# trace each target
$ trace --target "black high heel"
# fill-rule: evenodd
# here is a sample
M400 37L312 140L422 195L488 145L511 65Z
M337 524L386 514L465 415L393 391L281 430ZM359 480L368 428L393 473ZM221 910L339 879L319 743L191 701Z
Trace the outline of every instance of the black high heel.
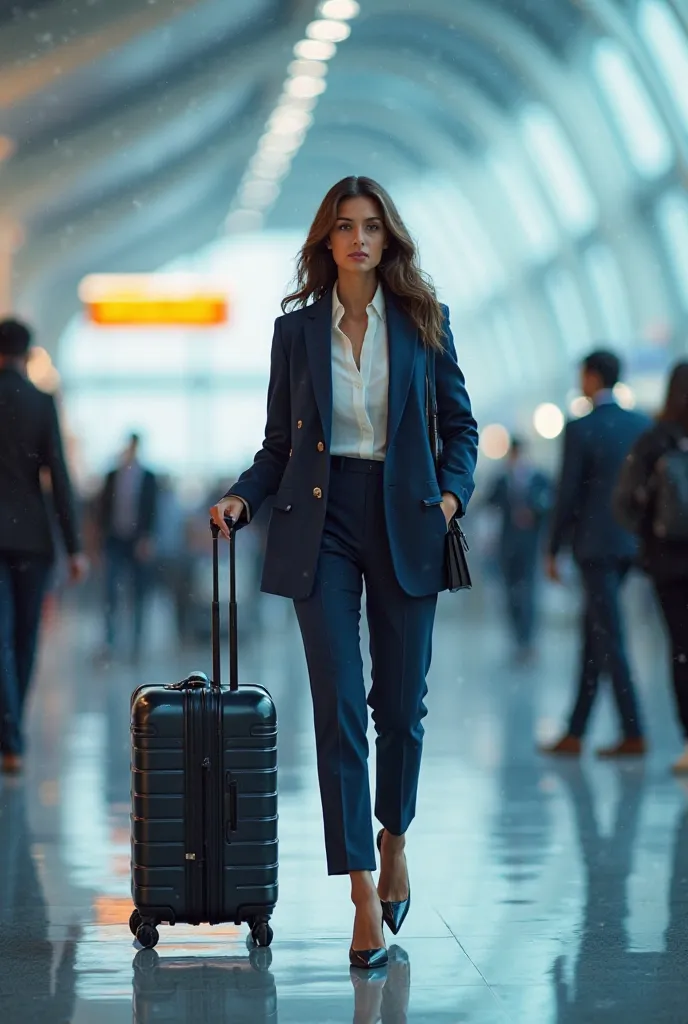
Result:
M386 948L379 948L368 950L355 950L351 947L349 953L349 959L352 967L369 971L385 967L388 963L388 953Z
M351 967L366 971L373 971L387 966L388 962L388 951L384 946L382 947L364 950L355 950L352 945L349 952L349 958Z
M394 935L398 933L409 911L411 899L410 878L408 881L408 896L405 900L399 901L392 901L380 900L383 914L383 921ZM378 834L377 839L377 850L382 854L382 838L385 830L383 827Z

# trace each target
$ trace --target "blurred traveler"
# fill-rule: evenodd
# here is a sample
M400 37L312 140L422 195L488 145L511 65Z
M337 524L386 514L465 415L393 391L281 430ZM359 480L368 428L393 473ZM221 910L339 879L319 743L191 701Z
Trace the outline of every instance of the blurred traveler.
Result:
M498 477L488 495L486 503L497 509L501 515L498 559L501 574L505 587L508 613L517 647L517 659L524 664L531 661L535 654L533 644L536 622L537 567L540 559L543 528L552 503L552 490L549 478L532 463L524 452L524 443L518 438L512 438L506 471Z
M637 440L622 469L614 501L617 518L623 526L639 535L641 543L641 564L652 579L670 638L675 696L678 714L686 745L683 755L673 767L677 773L688 774L688 362L680 362L674 368L670 378L665 405L655 425Z
M553 581L560 581L557 557L564 544L569 544L580 571L584 594L584 614L580 674L576 702L570 717L567 733L554 745L543 748L543 753L577 755L581 749L581 743L598 690L601 675L610 676L624 737L617 743L597 752L602 757L642 755L645 751L641 720L627 656L619 598L622 583L638 556L637 538L617 524L612 509L612 496L621 465L633 444L651 423L647 416L619 407L612 391L620 377L621 363L614 353L602 350L590 354L581 365L582 392L594 405L589 415L568 423L565 434L563 461L549 544L548 575Z
M269 495L275 495L262 581L263 591L293 598L309 664L329 874L349 874L356 913L349 961L355 966L372 969L388 962L382 923L396 935L409 909L410 895L404 836L415 815L433 627L438 593L445 589L444 552L448 521L465 511L472 492L478 434L449 328L448 315L418 267L416 249L389 195L372 179L349 177L334 186L322 202L299 259L298 290L284 300L283 308L298 307L275 322L265 441L251 467L212 509L213 520L228 534L222 515L253 517ZM366 692L360 648L359 620L365 580L374 682L368 698L377 734L376 816L384 826L376 839L382 863L377 890L372 875L377 866L369 791ZM434 466L426 413L426 372L434 363L442 452L439 468Z
M116 645L119 600L127 579L130 586L132 619L132 640L131 655L135 661L140 656L143 628L145 602L151 582L151 565L155 549L154 542L158 499L158 485L155 475L139 461L140 437L132 433L121 456L119 466L107 475L101 496L99 518L106 562L105 571L105 615L106 651L112 654Z
M69 559L69 574L73 583L81 580L87 571L87 562L81 554L71 482L65 461L57 411L52 396L39 391L26 379L31 333L24 324L12 320L0 321L0 747L5 772L20 771L24 743L22 723L36 651L42 607L54 558L54 545L48 506L41 484L41 474L48 470L52 492L52 504Z

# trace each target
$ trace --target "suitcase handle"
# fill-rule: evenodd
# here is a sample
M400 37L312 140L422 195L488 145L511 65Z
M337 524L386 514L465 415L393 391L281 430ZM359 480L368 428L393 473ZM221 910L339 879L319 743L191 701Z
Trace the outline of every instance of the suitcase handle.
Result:
M238 629L236 583L236 523L229 517L225 517L225 521L230 531L229 551L230 573L229 630L230 676L230 690L235 691L239 689L238 674ZM212 536L213 558L212 621L212 661L213 667L212 688L219 690L221 686L220 623L219 608L219 526L211 519L210 524Z
M164 686L164 689L170 691L183 691L189 689L204 689L210 686L210 682L204 672L192 672L187 678L177 683Z

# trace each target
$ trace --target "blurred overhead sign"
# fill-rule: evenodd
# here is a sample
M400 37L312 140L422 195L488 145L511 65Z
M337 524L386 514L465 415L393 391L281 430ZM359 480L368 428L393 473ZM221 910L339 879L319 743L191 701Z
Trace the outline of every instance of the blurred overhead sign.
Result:
M84 278L79 287L79 296L90 320L94 323L105 326L130 326L211 327L226 323L228 316L228 299L221 287L201 276L182 273L134 275L91 275Z

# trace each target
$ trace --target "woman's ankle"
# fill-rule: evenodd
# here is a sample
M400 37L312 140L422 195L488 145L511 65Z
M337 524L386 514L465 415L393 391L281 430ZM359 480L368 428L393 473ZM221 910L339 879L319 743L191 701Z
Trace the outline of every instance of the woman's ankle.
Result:
M383 834L382 843L382 848L384 852L388 852L392 854L400 853L404 851L406 846L406 834L396 835L385 829Z
M375 898L377 894L376 886L371 872L368 871L350 872L351 886L351 899L354 905L364 904L370 900Z

